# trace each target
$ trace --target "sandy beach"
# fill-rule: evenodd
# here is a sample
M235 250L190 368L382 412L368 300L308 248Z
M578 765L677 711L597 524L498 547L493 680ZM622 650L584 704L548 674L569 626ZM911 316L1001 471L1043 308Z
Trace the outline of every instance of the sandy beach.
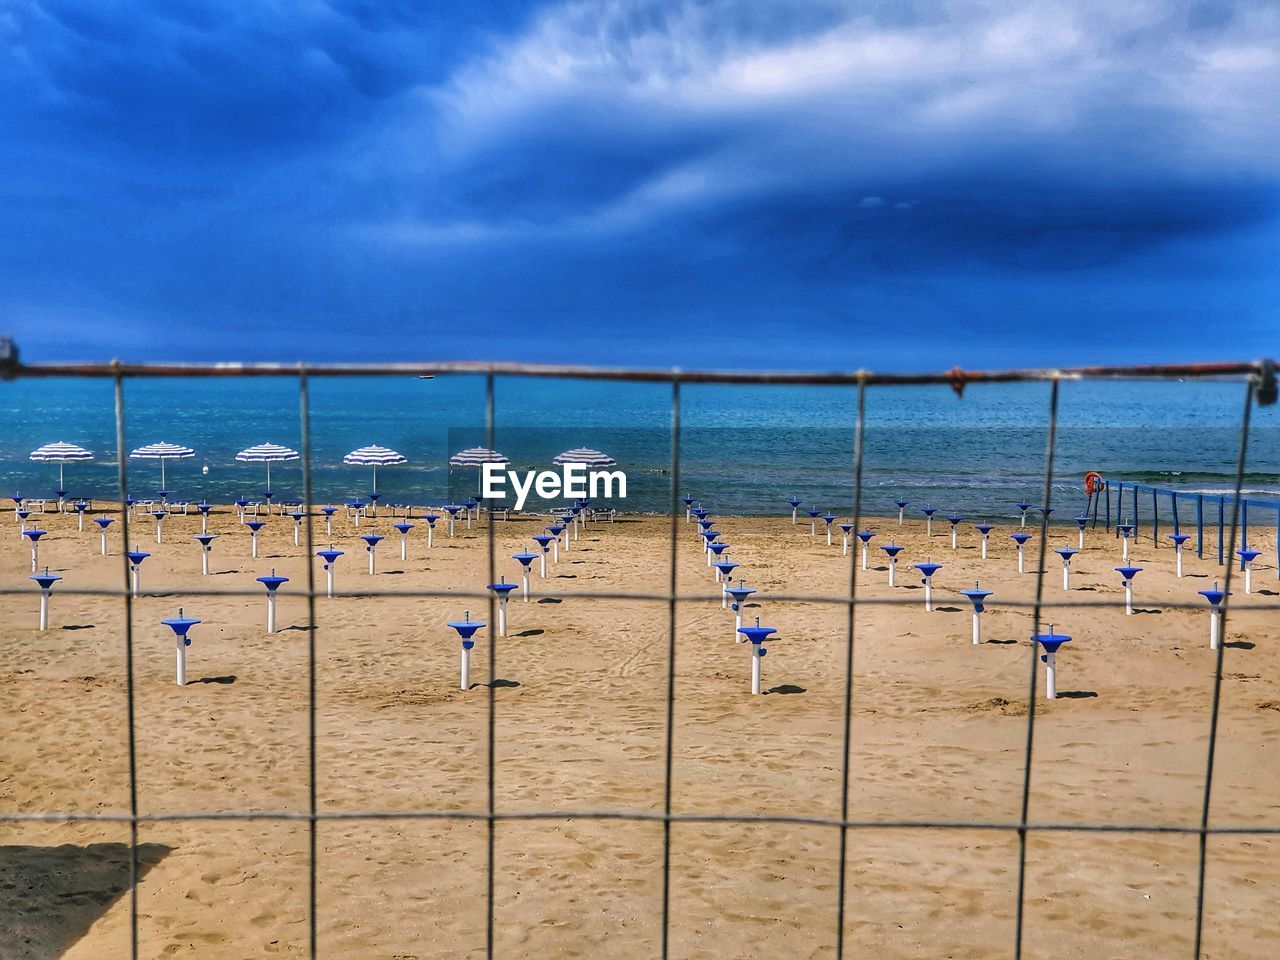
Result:
M338 589L361 595L317 600L318 799L322 811L485 810L489 658L496 657L496 809L565 811L564 820L499 822L496 833L496 954L515 957L655 957L660 947L662 823L573 819L574 810L662 812L666 703L668 603L582 597L587 592L665 592L669 581L669 518L627 518L591 525L534 586L533 603L511 602L508 638L479 635L470 691L458 690L459 645L446 620L489 617L487 600L447 596L488 584L487 530L438 530L430 551L420 520L403 563L389 515L354 528L335 518ZM953 553L944 522L926 544L923 523L875 517L871 569L859 575L859 599L908 601L857 607L850 818L861 821L1015 822L1021 809L1032 612L1004 604L1034 599L1035 540L1019 576L1008 525L997 526L986 562L968 522ZM271 517L256 561L233 509L220 506L209 521L216 540L209 578L200 577L199 515L169 517L160 547L149 520L135 520L132 540L150 552L134 606L138 804L141 812L307 810L307 556L288 518ZM763 663L765 696L750 696L750 645L738 643L692 526L678 521L678 589L701 597L678 603L673 802L676 812L839 817L847 611L844 604L771 600L786 593L846 597L851 560L786 517L717 520L758 599L747 612L779 630ZM1059 700L1046 701L1041 669L1029 814L1032 822L1199 825L1214 669L1202 591L1223 569L1188 553L1185 579L1175 579L1170 546L1136 543L1135 613L1072 604L1121 600L1119 543L1093 528L1064 594L1058 557L1048 555L1044 615L1073 640L1059 654ZM68 514L42 517L41 562L65 578L53 591L50 631L37 632L38 594L15 522L0 531L4 618L0 619L0 808L18 811L129 811L123 601L72 592L123 585L119 523L107 558L98 555L98 529ZM486 824L469 820L351 821L320 823L318 928L323 956L404 960L484 955ZM141 826L140 939L144 957L305 956L307 943L307 823L266 822L154 822ZM671 955L681 957L834 956L838 830L810 825L676 823L672 829ZM1012 830L853 829L849 834L847 944L853 956L1001 958L1012 954L1018 839ZM1025 945L1032 958L1186 957L1193 939L1198 837L1184 834L1032 832L1028 844ZM128 955L128 824L0 824L0 958L111 960ZM1227 639L1211 823L1243 826L1280 823L1280 615L1254 607L1278 599L1274 543L1258 535L1253 597L1237 575ZM1209 838L1205 957L1271 959L1280 947L1280 839L1246 835ZM527 518L496 523L496 571L518 582L515 554L543 524ZM187 687L174 684L173 636L160 622L181 608L204 621L192 631ZM992 591L981 647L970 644L970 604L956 592L977 580ZM265 634L265 593L253 579L274 568L283 576L277 634ZM925 613L913 562L939 561L934 612ZM891 591L879 545L891 536L906 547ZM373 578L357 534L384 533ZM1050 545L1075 544L1075 525L1054 529ZM397 590L440 591L440 597L389 596ZM194 590L248 591L247 595L193 596Z

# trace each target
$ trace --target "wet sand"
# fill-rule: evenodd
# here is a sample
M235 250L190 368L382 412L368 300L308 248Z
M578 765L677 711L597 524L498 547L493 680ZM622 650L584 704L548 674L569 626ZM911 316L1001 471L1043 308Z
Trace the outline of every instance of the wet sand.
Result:
M641 517L591 525L534 586L534 603L511 602L508 638L479 635L469 691L458 690L458 640L444 624L467 611L488 620L488 600L449 595L488 584L487 530L438 531L430 552L420 521L403 563L391 518L379 517L379 574L368 577L363 544L346 519L335 522L338 588L361 595L317 600L317 793L321 811L485 810L489 657L496 677L496 809L561 811L563 819L500 822L496 829L496 951L500 956L651 957L660 951L662 823L575 819L575 810L663 811L668 602L589 598L586 592L665 592L670 578L669 519ZM987 562L968 523L954 553L943 522L926 545L923 524L877 518L866 525L905 545L892 591L878 548L860 584L857 608L849 818L860 822L1016 822L1021 806L1031 657L1029 604L1035 593L1035 540L1019 576L1007 524L994 531ZM218 508L210 577L200 577L198 515L170 517L157 548L151 520L135 522L133 540L150 553L134 605L138 807L142 812L305 811L308 804L306 547L294 547L289 518L270 518L257 562L232 509ZM786 518L717 521L757 598L747 612L779 630L763 663L765 696L751 697L749 644L738 644L694 532L680 518L678 589L701 597L677 604L673 805L676 813L839 817L847 625L846 605L772 599L789 593L847 597L850 559ZM1064 595L1058 557L1048 555L1044 617L1075 638L1059 654L1059 700L1046 701L1041 668L1029 807L1031 822L1199 825L1214 670L1201 591L1223 568L1190 555L1179 581L1168 544L1136 543L1136 613L1072 605L1121 598L1118 542L1092 529ZM0 623L0 806L7 810L128 812L124 605L118 596L73 596L69 589L122 586L119 523L107 559L98 555L98 529L69 515L46 518L40 558L65 579L54 589L49 632L36 631L38 599L16 523L0 531L0 582L9 589ZM319 934L322 955L369 958L481 957L485 948L486 823L468 820L368 821L326 820L318 826ZM145 822L139 903L142 956L305 956L307 944L307 822ZM670 949L675 957L834 956L839 831L819 825L677 823L672 826ZM1018 838L1012 830L851 829L845 935L851 954L884 957L1008 957L1013 947ZM1028 841L1025 940L1028 957L1187 956L1193 943L1198 837L1184 834L1032 832ZM128 826L120 823L0 824L0 957L106 959L128 956ZM1272 542L1262 541L1253 597L1238 578L1228 630L1211 823L1280 825L1280 612L1255 608L1280 598ZM1242 835L1209 838L1205 956L1270 959L1280 943L1280 838ZM518 582L516 553L545 522L526 517L496 524L496 571ZM185 688L174 684L173 636L159 621L181 608L196 618ZM978 580L992 591L981 647L970 644L970 604L955 592ZM273 568L291 580L280 592L279 633L265 634L265 591L253 580ZM938 560L934 613L925 613L913 562ZM1052 547L1075 541L1074 526L1053 530ZM248 595L195 596L202 588Z

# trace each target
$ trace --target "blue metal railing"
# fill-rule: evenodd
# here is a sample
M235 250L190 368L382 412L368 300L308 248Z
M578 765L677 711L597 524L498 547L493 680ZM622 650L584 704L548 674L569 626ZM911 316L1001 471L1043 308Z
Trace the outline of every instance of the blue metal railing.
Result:
M1171 535L1195 527L1197 556L1204 558L1206 526L1213 541L1209 549L1216 549L1218 564L1225 564L1231 507L1237 498L1230 494L1220 495L1158 487L1124 480L1104 479L1100 493L1093 498L1090 515L1094 526L1098 524L1101 510L1106 528L1114 533L1120 522L1134 523L1134 538L1140 537L1144 524L1153 542L1159 546L1162 519ZM1248 548L1252 509L1254 529L1259 527L1258 513L1272 514L1276 536L1276 571L1280 580L1280 501L1253 499L1240 497L1240 539L1242 548ZM1188 505L1180 512L1179 504Z

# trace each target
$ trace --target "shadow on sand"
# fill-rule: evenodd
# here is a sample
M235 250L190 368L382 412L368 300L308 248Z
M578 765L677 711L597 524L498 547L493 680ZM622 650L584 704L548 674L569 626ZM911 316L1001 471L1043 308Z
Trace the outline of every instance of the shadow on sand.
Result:
M0 845L0 889L7 904L6 921L0 924L0 957L27 960L54 960L64 954L130 888L130 849L128 843L99 843L82 846L69 844L57 846ZM153 842L138 845L139 880L171 851L171 847Z

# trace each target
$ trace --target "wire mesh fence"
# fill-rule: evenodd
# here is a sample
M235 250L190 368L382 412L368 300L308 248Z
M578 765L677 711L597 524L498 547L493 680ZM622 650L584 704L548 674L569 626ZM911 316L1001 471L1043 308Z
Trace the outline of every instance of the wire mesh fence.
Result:
M486 955L495 955L495 925L502 921L495 907L497 827L501 823L579 820L651 822L662 826L661 956L671 955L673 824L794 824L829 830L837 849L837 894L832 909L836 957L847 951L847 866L851 832L875 830L993 831L1016 836L1018 853L1013 955L1023 956L1028 835L1038 832L1173 834L1198 838L1194 956L1202 956L1207 838L1216 835L1280 835L1280 823L1231 825L1210 822L1225 652L1219 644L1214 660L1210 725L1198 824L1037 821L1032 803L1033 762L1036 746L1038 651L1033 642L1028 652L1028 700L1018 816L1013 820L859 819L850 817L850 787L856 690L854 660L859 638L855 617L858 608L910 601L859 596L859 566L850 550L846 595L787 594L773 599L842 607L843 637L843 700L839 811L836 817L740 812L691 813L678 811L673 801L673 766L679 754L676 716L680 606L708 598L679 592L677 543L683 515L681 473L682 387L691 384L827 385L851 390L856 400L853 447L846 461L854 492L852 522L861 529L867 409L876 392L914 383L962 391L982 384L1039 381L1048 385L1040 528L1034 598L1027 603L1035 635L1041 631L1060 394L1064 382L1104 379L1225 379L1240 383L1242 408L1227 544L1236 545L1253 406L1275 402L1274 363L1156 366L899 375L862 372L824 374L722 373L671 370L624 371L589 367L510 364L251 365L20 364L13 352L0 351L0 374L6 378L76 377L107 378L114 383L116 447L126 451L127 387L133 379L189 377L269 377L296 380L300 431L306 556L312 556L321 543L314 509L311 386L315 379L339 376L470 375L484 377L486 446L495 445L495 379L505 376L659 383L670 387L669 550L665 592L576 591L574 600L617 600L666 604L665 721L661 810L502 810L497 803L497 667L503 642L491 636L485 727L485 801L483 809L323 809L317 781L317 585L313 564L308 563L306 580L307 802L304 809L143 812L140 806L136 729L134 602L128 561L122 557L119 590L67 589L66 593L118 595L124 612L126 727L129 787L127 812L56 810L0 811L0 822L103 822L128 824L130 840L130 952L139 957L139 825L179 821L293 821L307 824L309 956L323 956L318 930L317 826L326 821L471 821L485 824L485 909ZM449 597L469 597L488 605L489 623L495 622L496 600L491 591L450 590ZM495 524L487 524L487 569L490 582L497 580ZM130 467L124 454L119 457L117 485L121 504L130 494ZM1224 568L1223 625L1229 615L1234 563ZM441 590L389 590L397 596L441 597ZM1121 605L1121 600L1074 600L1082 608ZM120 516L125 544L131 542L129 510ZM183 593L233 595L238 591L189 591Z

